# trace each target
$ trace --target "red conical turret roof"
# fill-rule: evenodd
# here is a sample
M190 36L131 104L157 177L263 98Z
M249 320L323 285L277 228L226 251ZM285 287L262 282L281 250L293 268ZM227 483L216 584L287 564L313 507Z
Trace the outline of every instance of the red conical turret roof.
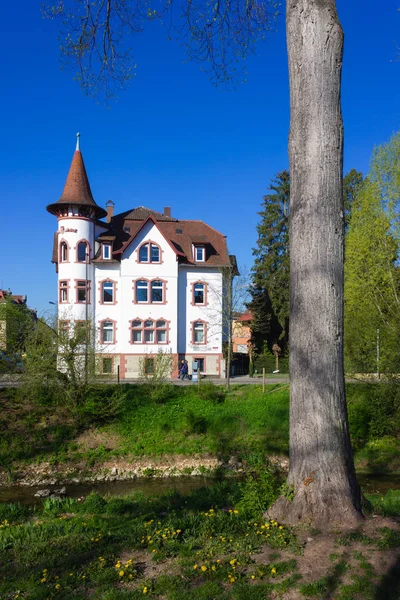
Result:
M98 219L106 216L107 212L96 204L92 194L83 159L82 154L79 148L79 137L78 139L77 148L74 153L73 157L67 178L62 195L58 201L47 206L47 209L50 213L58 215L60 209L60 205L76 205L93 208Z

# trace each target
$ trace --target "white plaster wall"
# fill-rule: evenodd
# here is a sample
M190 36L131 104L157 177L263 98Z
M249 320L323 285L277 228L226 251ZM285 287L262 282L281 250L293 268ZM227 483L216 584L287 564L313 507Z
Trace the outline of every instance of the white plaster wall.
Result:
M149 222L140 232L124 253L121 263L121 292L123 300L121 311L121 334L118 341L119 351L128 354L144 354L157 353L159 348L164 352L177 353L177 299L178 273L176 255L164 237L155 225ZM136 318L142 320L150 318L154 320L166 319L169 323L169 344L130 344L130 321ZM160 278L166 281L166 304L134 304L133 280L142 279L150 279ZM137 251L140 246L147 241L152 241L159 245L162 250L162 264L156 263L143 264L137 262Z
M77 245L80 240L88 240L90 248L90 258L93 258L94 240L94 225L92 221L81 218L67 217L69 218L60 218L58 222L58 253L62 239L68 244L68 263L59 262L58 267L58 281L63 280L69 280L69 300L68 304L59 304L59 319L64 320L84 320L86 317L86 308L85 304L76 304L76 295L75 280L79 279L82 280L86 279L86 275L91 284L91 292L90 296L91 302L88 306L88 318L92 318L93 300L93 280L94 266L77 262ZM57 288L57 298L59 299Z
M222 308L223 298L222 275L219 269L201 269L184 265L181 265L179 271L179 313L180 319L179 342L179 354L196 353L200 355L211 353L218 354L222 352ZM192 322L202 320L207 322L207 345L192 345ZM192 284L198 281L204 281L207 285L207 306L192 305Z

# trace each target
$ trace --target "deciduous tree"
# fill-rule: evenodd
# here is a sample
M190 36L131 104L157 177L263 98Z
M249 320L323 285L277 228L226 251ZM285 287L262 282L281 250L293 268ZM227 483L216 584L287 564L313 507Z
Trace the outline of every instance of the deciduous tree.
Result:
M290 121L289 154L291 182L290 217L290 366L291 378L290 469L288 481L294 492L293 500L282 497L272 508L270 514L289 523L308 521L320 527L329 527L337 524L353 526L362 518L359 486L356 481L351 449L346 409L343 364L343 131L340 98L343 45L343 34L337 13L335 0L286 0L286 20L290 83ZM264 35L276 11L275 3L252 0L225 0L215 3L197 0L184 3L182 27L189 49L198 59L211 65L211 70L225 80L231 62L251 47L257 38ZM81 67L81 73L95 89L103 76L106 81L118 80L118 67L124 66L128 51L124 35L125 30L135 30L141 13L154 14L145 1L105 0L96 3L87 0L78 3L84 13L73 14L74 20L67 33L72 41L63 51ZM165 6L181 8L182 4L169 1ZM100 65L98 70L92 60Z

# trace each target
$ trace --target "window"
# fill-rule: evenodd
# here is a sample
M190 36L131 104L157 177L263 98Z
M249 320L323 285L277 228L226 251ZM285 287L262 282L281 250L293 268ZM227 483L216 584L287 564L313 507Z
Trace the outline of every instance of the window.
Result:
M132 331L132 343L142 343L142 321L138 320L134 320L131 325Z
M151 282L151 302L163 302L163 282L158 280Z
M88 293L88 286L86 281L84 280L79 280L76 282L77 298L77 303L84 303L89 302Z
M102 373L105 374L111 374L113 371L113 360L111 357L107 357L102 359Z
M195 261L198 262L204 262L205 260L205 248L202 246L195 246Z
M165 320L160 320L156 322L156 341L158 344L167 343L167 324Z
M108 303L113 304L114 302L114 282L110 281L106 281L102 282L102 303Z
M151 319L143 321L136 319L131 321L131 343L160 344L168 344L168 336L169 322L164 319L162 319L155 321Z
M146 357L144 360L144 371L145 375L150 375L154 373L154 358L152 358Z
M204 362L205 362L204 358L195 357L194 359L197 363L197 369L199 373L204 373Z
M75 321L74 326L74 331L76 342L81 343L89 342L90 340L90 326L88 322L86 321Z
M139 262L149 263L147 262L156 263L160 263L160 248L156 244L150 243L145 243L140 247L139 252Z
M193 343L197 344L201 344L205 343L205 324L202 322L198 321L193 324Z
M114 343L114 323L111 321L102 321L101 324L101 342L104 343Z
M148 282L145 280L140 280L136 282L136 302L139 303L141 302L146 303L148 302Z
M88 247L87 243L82 241L78 243L77 250L77 261L80 262L86 262L87 258L87 253Z
M59 320L59 335L62 340L63 340L69 337L70 322L65 320L61 320L60 322Z
M124 226L124 231L128 233L130 233L131 229L130 226Z
M103 250L103 259L111 259L111 245L109 244L103 244L102 248Z
M60 262L68 262L68 248L67 243L63 241L60 245Z
M148 320L144 322L144 339L145 343L154 343L154 323L152 320Z
M59 281L59 302L62 303L68 303L68 281L64 280L65 281Z
M193 292L193 296L194 304L197 305L204 305L205 303L205 284L201 283L195 283L194 285Z

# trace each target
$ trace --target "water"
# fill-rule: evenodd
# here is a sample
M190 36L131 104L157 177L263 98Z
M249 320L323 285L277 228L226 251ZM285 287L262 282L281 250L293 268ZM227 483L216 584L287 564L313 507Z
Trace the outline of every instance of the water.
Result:
M147 496L160 494L173 491L183 494L188 494L192 491L200 488L211 487L215 482L214 478L199 476L160 478L138 478L134 480L97 483L77 484L66 485L67 496L74 498L88 495L91 491L95 491L102 495L115 496L123 496L136 492L140 492ZM369 493L385 494L390 489L400 489L400 473L378 475L362 473L358 475L358 480L364 492ZM26 505L42 502L42 498L37 498L33 495L40 489L60 489L61 485L49 486L30 487L18 486L0 487L0 502L19 502Z

